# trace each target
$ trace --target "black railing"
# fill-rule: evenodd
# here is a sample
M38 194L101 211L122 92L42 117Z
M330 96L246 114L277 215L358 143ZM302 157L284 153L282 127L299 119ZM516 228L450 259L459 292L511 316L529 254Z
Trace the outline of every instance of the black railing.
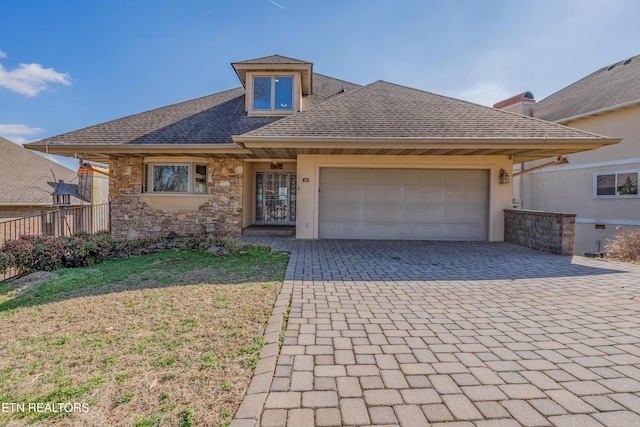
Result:
M64 207L40 214L7 221L0 223L0 247L8 241L17 239L21 236L27 235L32 236L49 236L56 237L80 234L93 234L104 231L110 232L110 204L104 204L75 207ZM16 275L16 271L8 270L4 274L0 273L0 282Z

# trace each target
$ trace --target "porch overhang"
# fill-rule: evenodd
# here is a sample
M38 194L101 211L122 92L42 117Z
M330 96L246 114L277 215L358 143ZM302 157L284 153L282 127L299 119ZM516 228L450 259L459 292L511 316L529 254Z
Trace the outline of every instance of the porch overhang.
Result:
M509 156L513 159L514 163L518 163L591 150L618 143L622 139L601 137L583 138L471 138L401 138L303 137L261 136L241 135L232 137L236 143L252 152L254 157L265 158L294 158L299 154L357 154L392 155L467 155L482 156L486 155Z

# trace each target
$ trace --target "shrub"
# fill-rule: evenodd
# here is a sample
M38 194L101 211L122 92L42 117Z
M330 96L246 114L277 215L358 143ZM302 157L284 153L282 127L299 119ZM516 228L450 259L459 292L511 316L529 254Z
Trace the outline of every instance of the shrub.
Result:
M13 260L10 254L0 251L0 274L4 274L13 264Z
M607 258L614 260L629 262L640 262L640 231L625 230L621 230L613 240L608 240L605 246L605 251Z
M65 244L58 239L46 236L31 236L25 235L17 239L6 242L2 250L5 260L8 260L6 267L14 267L21 273L27 273L33 271L51 271L62 267L62 257L64 256Z
M66 249L64 259L64 267L82 267L96 264L110 258L115 246L114 242L108 233L100 233L92 235L87 234L77 235L66 238Z
M91 265L105 260L110 257L114 247L113 239L107 233L100 233L95 235L79 235L68 237L32 236L22 236L15 240L7 241L0 251L0 272L12 267L16 268L20 274L29 273L35 271L50 271L65 267L78 267Z

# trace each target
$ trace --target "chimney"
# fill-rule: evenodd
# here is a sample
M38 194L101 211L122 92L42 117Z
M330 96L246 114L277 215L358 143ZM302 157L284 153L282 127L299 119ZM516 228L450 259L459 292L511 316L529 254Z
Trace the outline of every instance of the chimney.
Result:
M529 91L525 92L502 101L494 104L493 108L508 111L527 116L532 117L534 116L535 102L534 95Z

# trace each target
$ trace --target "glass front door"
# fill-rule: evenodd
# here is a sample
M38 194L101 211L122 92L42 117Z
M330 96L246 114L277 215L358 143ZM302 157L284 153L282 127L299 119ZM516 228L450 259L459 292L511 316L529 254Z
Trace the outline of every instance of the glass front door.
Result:
M264 224L270 224L291 225L295 224L296 200L296 174L284 172L256 172L256 214L255 223L259 225Z

